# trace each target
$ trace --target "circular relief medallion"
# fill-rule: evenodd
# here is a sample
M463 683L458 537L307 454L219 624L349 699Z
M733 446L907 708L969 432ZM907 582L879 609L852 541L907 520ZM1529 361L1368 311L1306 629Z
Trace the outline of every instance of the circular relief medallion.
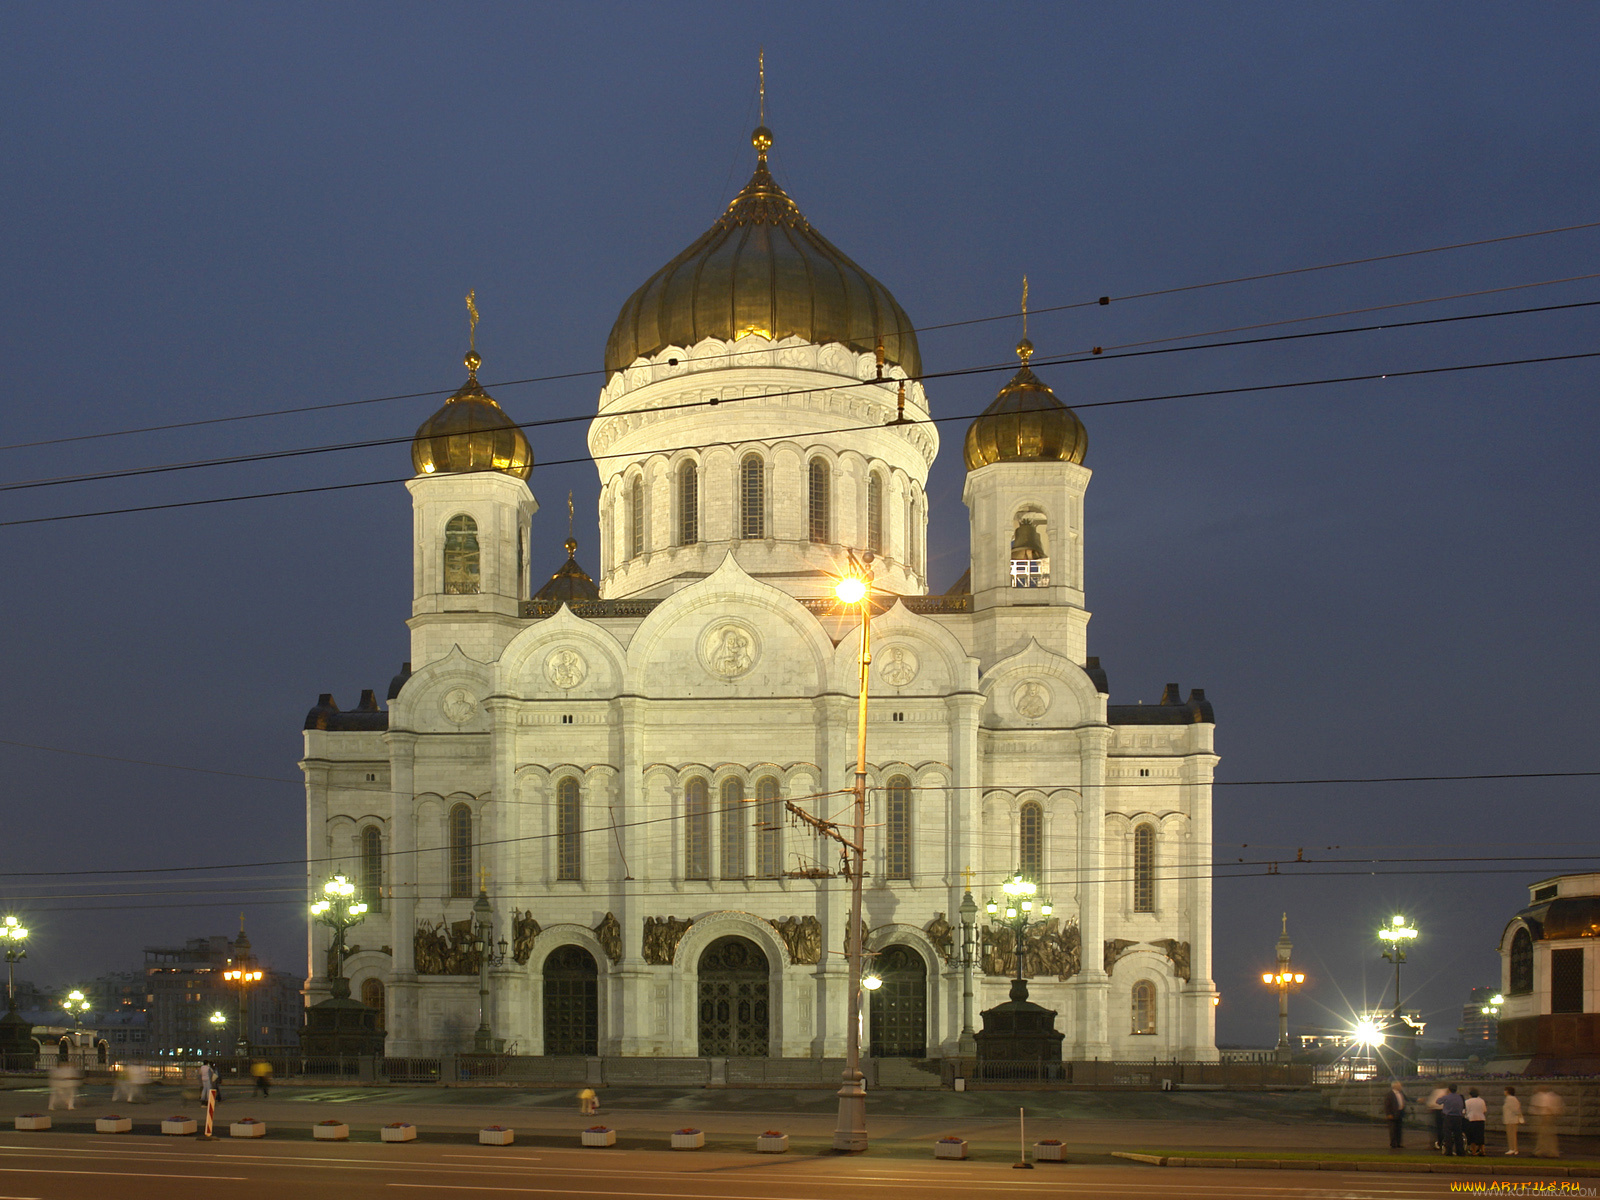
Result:
M569 690L577 686L586 678L588 670L587 663L581 654L575 650L563 647L552 651L545 660L544 669L547 678L555 686L563 690Z
M457 725L463 725L473 720L478 711L478 702L475 696L464 688L455 688L445 694L441 703L441 708L446 719Z
M1017 685L1012 694L1012 700L1015 710L1023 717L1031 720L1043 716L1049 709L1051 702L1051 695L1048 689L1042 682L1035 680L1027 680Z
M701 662L712 675L727 680L740 678L752 669L760 655L759 641L753 629L741 622L724 621L710 626L702 637L700 645Z
M907 686L915 679L919 670L919 662L914 652L907 647L895 645L877 655L879 678L887 685L898 688Z

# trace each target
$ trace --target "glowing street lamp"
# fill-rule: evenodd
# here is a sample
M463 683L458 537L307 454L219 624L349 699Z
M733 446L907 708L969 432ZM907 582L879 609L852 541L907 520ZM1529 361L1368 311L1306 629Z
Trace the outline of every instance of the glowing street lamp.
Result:
M329 953L328 973L331 993L334 999L349 999L349 983L342 971L346 930L362 922L369 906L355 898L357 888L344 874L336 874L323 885L323 898L310 905L310 911L315 920L333 929L334 941Z
M239 1015L237 1053L246 1057L250 1052L248 1040L249 1019L248 1000L248 988L262 980L264 973L257 967L251 954L251 946L243 927L243 921L241 916L241 932L234 944L234 955L231 966L222 972L222 979L237 986Z
M1037 883L1018 871L1000 887L1005 899L1002 903L992 898L986 903L986 911L991 921L1012 930L1017 974L1010 990L1010 998L1015 1001L1027 1000L1027 988L1025 976L1025 933L1030 926L1042 924L1053 914L1053 903L1046 897L1040 896Z
M1394 1012L1398 1016L1401 1006L1400 979L1402 965L1406 960L1407 944L1418 937L1418 930L1408 925L1404 916L1395 914L1387 926L1381 927L1378 932L1378 938L1386 945L1382 956L1393 963L1395 968L1395 995Z
M1355 1024L1352 1035L1355 1042L1360 1045L1373 1049L1381 1047L1385 1044L1385 1035L1382 1027L1375 1018L1366 1017L1358 1020Z
M1493 1018L1497 1017L1504 1002L1504 995L1497 993L1490 998L1488 1003L1480 1007L1483 1015Z
M15 915L6 915L0 923L0 939L5 945L5 956L8 967L7 1012L16 1012L14 980L14 966L16 961L26 958L26 949L24 943L29 935L29 930L21 924Z
M1262 983L1277 989L1279 994L1279 1026L1277 1046L1277 1057L1281 1060L1287 1059L1292 1051L1288 1031L1288 994L1305 983L1305 974L1292 971L1290 963L1292 944L1287 933L1287 918L1285 912L1282 919L1282 930L1276 948L1277 971L1262 973Z
M92 1006L90 1002L81 991L74 989L61 1003L62 1008L74 1017L75 1028L81 1028L81 1020L82 1014L89 1012Z

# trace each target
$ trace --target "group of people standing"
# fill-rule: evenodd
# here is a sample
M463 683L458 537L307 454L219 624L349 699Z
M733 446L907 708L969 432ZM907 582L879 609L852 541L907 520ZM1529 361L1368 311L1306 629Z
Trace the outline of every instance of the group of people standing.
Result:
M1433 1148L1448 1156L1485 1155L1485 1133L1488 1120L1488 1105L1476 1087L1468 1087L1466 1096L1461 1096L1456 1083L1435 1087L1424 1106L1432 1119L1434 1134ZM1529 1114L1537 1120L1537 1138L1533 1154L1540 1157L1559 1157L1556 1124L1565 1107L1560 1095L1549 1089L1539 1089L1530 1099ZM1526 1122L1515 1086L1504 1086L1501 1116L1507 1139L1506 1155L1519 1155L1518 1134ZM1384 1113L1390 1125L1390 1148L1403 1149L1402 1133L1408 1104L1401 1081L1395 1080L1384 1099Z

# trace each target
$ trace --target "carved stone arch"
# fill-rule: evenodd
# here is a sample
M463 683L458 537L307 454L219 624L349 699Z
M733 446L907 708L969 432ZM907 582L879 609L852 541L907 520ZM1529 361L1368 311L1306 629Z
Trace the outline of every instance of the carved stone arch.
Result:
M1027 727L1030 718L1021 717L1015 707L1014 691L1032 679L1043 683L1050 691L1049 706L1039 717L1047 727L1066 728L1105 724L1105 700L1083 669L1066 657L1041 646L1032 638L1026 648L992 665L979 680L978 689L985 699L982 723L987 727Z
M779 981L788 963L787 947L769 922L750 913L731 910L714 910L693 918L693 923L679 942L674 960L683 970L697 974L700 957L706 948L721 937L740 936L754 942L766 956L776 999Z
M922 927L906 923L890 923L869 929L863 948L870 953L876 953L894 944L903 944L915 948L922 956L927 964L930 980L935 976L951 968ZM928 920L932 921L936 910L930 907L927 913ZM946 913L947 920L951 914Z
M417 732L476 733L488 731L489 719L483 703L495 690L492 665L469 658L456 644L445 657L412 673L400 696L390 703L390 729ZM444 704L451 700L450 713L460 715L459 705L452 700L452 692L462 691L471 701L472 714L459 721L445 715Z
M571 944L581 946L594 957L600 975L605 976L613 970L613 965L604 947L592 929L579 923L559 923L541 927L528 960L524 966L511 968L524 971L535 977L541 976L546 959L561 946Z
M944 697L954 692L978 690L979 682L977 662L949 629L926 615L911 613L898 601L872 621L872 640L875 660L871 687L873 695L884 697L895 695ZM860 649L859 625L852 627L833 650L830 661L829 688L853 696L858 686ZM912 648L919 660L917 674L902 690L884 685L881 678L883 648L891 646L898 640Z

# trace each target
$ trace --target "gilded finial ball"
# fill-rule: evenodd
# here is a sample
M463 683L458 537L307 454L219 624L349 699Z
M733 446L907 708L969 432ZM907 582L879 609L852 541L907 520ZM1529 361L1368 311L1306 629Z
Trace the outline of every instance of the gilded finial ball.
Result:
M764 155L771 147L774 139L770 129L764 126L759 126L752 132L752 143L759 153Z
M1017 354L1024 364L1028 362L1034 352L1034 347L1030 340L1025 337L1017 344L1016 350Z
M570 556L574 555L578 545L577 541L573 537L569 536L564 543L564 548Z
M469 372L474 374L481 364L481 357L474 351L470 351L464 358L464 364L467 368Z

